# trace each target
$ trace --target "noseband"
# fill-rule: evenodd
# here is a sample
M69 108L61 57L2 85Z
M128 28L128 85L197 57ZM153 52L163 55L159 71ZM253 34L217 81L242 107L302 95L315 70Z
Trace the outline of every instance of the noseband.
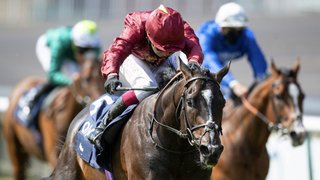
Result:
M219 128L217 124L213 121L208 121L204 124L199 125L192 127L188 118L186 110L186 99L185 92L188 88L188 84L196 80L200 79L208 81L211 81L217 84L220 89L220 84L214 79L209 77L203 76L199 76L191 78L185 82L183 91L178 105L176 109L177 110L179 109L178 107L182 104L180 115L176 120L180 123L181 115L184 114L185 132L187 133L183 133L182 131L166 125L160 122L156 119L156 106L159 99L164 91L173 80L178 77L182 73L178 73L163 89L160 93L155 103L153 116L151 121L150 122L149 134L154 145L162 149L172 153L183 154L189 153L197 150L198 149L194 149L190 151L184 152L179 152L171 150L168 149L163 147L156 143L152 136L153 126L154 122L155 122L162 127L178 135L180 138L187 139L191 146L195 145L199 148L201 141L202 137L208 132L218 132L218 133L222 131L221 127ZM192 132L204 126L205 130L201 136L199 141L196 141L194 136ZM176 110L176 115L177 115L177 111Z

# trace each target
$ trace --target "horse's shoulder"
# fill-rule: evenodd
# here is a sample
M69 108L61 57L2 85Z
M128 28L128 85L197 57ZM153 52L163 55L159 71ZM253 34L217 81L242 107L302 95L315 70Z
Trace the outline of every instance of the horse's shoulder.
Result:
M142 106L152 106L152 108L158 96L157 95L159 94L153 94L149 96L148 97L141 101L137 107L141 108L143 108L141 107L146 108Z
M139 117L147 116L153 113L153 109L155 102L157 98L157 94L154 94L149 96L140 102L134 110L132 116L131 115L130 119L143 119Z

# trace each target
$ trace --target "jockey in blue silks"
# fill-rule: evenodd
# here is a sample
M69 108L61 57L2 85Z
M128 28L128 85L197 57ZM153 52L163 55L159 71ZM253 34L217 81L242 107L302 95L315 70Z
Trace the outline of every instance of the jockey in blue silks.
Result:
M253 32L247 26L248 19L246 13L242 7L235 3L228 3L221 6L217 13L215 20L205 22L197 29L196 34L199 39L204 55L203 66L207 67L212 72L216 72L228 63L228 61L238 59L246 55L249 62L253 70L255 80L260 81L266 76L267 64L265 58L256 41ZM246 93L249 90L246 86L237 81L230 72L223 78L221 89L225 97L228 98L232 92L239 97Z

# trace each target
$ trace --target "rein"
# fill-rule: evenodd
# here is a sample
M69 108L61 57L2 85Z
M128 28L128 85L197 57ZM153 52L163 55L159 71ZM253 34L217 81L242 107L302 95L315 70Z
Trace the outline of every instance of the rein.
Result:
M290 117L294 116L298 117L297 116L296 114L292 114L288 116L284 117L279 117L275 104L274 100L273 99L273 95L272 90L269 95L269 98L271 102L273 111L274 114L276 119L276 123L274 123L268 118L260 112L259 112L257 108L255 108L243 95L241 98L243 104L250 112L258 117L264 122L268 125L269 132L270 131L275 130L281 132L282 134L286 134L288 133L288 129L282 126L281 122L289 118ZM283 81L278 80L276 81L274 81L271 86L273 88L276 84L287 83L288 81L281 80ZM288 82L292 82L294 81L290 81Z
M176 78L182 74L182 72L180 72L174 76L167 85L163 88L158 97L155 103L154 108L152 120L150 122L149 134L152 141L154 145L164 150L172 153L181 154L185 154L193 152L197 150L198 149L193 149L189 151L184 152L180 152L167 149L167 148L163 147L156 143L152 136L153 126L154 122L155 122L159 125L167 130L172 132L178 135L180 138L187 139L190 145L192 146L196 145L198 148L200 145L200 143L203 136L208 132L213 131L217 131L219 132L221 130L215 122L209 121L208 121L204 124L199 125L192 127L191 127L189 119L188 120L185 104L186 99L185 95L185 91L186 91L188 87L187 87L190 82L200 79L212 81L214 82L220 87L219 83L214 79L209 77L201 76L191 78L185 82L184 87L184 89L180 99L179 102L177 110L181 103L182 105L181 113L177 121L177 122L181 122L178 120L181 118L181 114L183 113L185 118L184 117L185 129L186 133L183 133L182 131L166 125L160 122L156 119L156 107L160 98L163 93L167 88ZM205 130L201 137L199 142L196 141L194 136L192 132L205 126Z
M82 96L79 92L76 86L75 82L70 86L71 90L71 93L75 99L78 103L84 106L86 106L90 101L91 100L89 96L85 95L86 96Z

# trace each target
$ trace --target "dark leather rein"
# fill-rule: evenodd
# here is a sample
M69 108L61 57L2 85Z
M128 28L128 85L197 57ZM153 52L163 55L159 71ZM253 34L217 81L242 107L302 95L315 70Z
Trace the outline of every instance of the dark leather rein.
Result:
M191 78L185 82L183 91L178 105L177 110L180 105L182 105L181 111L179 117L175 119L179 122L182 114L184 115L185 131L187 133L183 133L182 131L166 125L160 122L156 119L156 108L159 99L163 93L171 83L172 81L182 74L182 72L180 72L175 76L174 76L168 84L163 88L158 97L155 103L154 108L153 116L151 121L150 122L149 134L154 145L166 151L173 153L180 154L184 154L193 152L197 150L198 149L193 149L189 151L184 152L180 152L167 149L167 148L163 147L156 143L152 136L153 126L154 122L155 122L162 127L178 135L180 138L187 139L191 146L194 146L199 147L201 142L202 137L208 132L212 131L216 132L220 132L222 131L221 127L219 128L217 124L213 121L208 121L204 124L199 125L192 127L188 118L186 110L186 99L185 92L188 88L188 84L196 80L200 79L208 81L211 81L217 84L220 89L220 84L214 79L209 77L203 76L199 76ZM198 142L195 138L192 132L202 127L206 128Z

